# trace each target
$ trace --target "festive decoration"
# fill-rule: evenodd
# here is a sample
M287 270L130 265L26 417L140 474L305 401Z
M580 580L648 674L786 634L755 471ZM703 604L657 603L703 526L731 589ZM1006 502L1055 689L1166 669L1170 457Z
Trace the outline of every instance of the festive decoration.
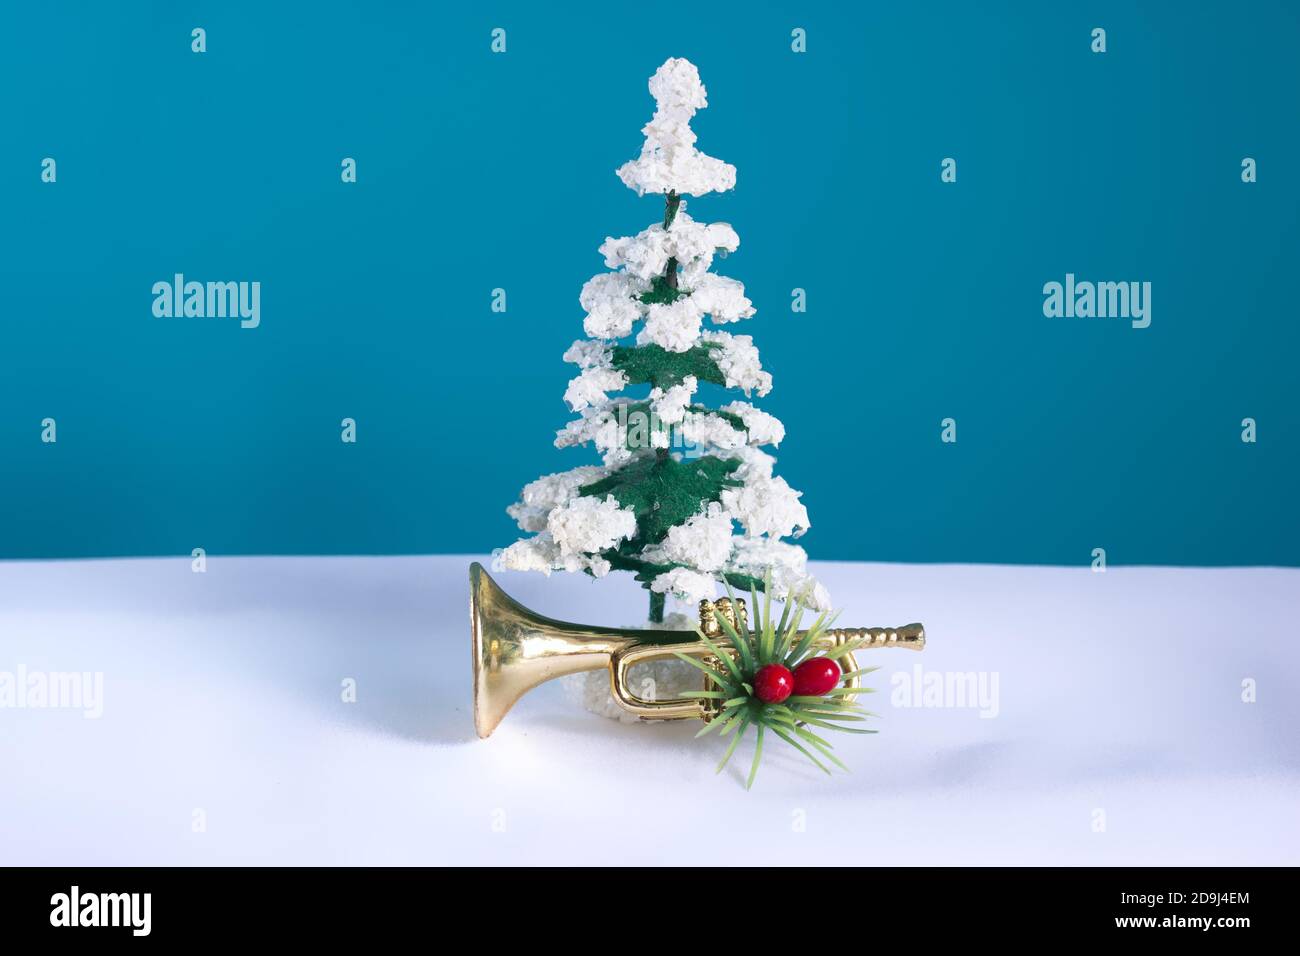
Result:
M700 603L699 629L594 629L538 616L506 597L477 565L471 567L471 615L474 646L474 714L479 736L488 736L523 693L548 679L575 675L588 706L648 720L698 718L730 741L718 769L723 769L750 725L756 728L755 752L746 787L753 784L767 732L784 739L824 771L843 765L813 728L870 733L850 725L872 716L854 703L862 674L852 656L856 647L924 647L923 628L830 629L827 591L807 574L804 550L782 539L801 536L811 525L800 494L773 473L775 458L763 449L784 439L782 422L743 400L711 408L696 397L702 383L764 397L773 387L750 337L713 329L749 318L756 312L739 281L711 272L715 256L737 250L740 239L729 224L695 222L683 197L730 190L736 184L736 168L697 150L690 120L708 101L695 65L677 58L667 60L648 82L656 107L640 155L616 171L635 192L665 195L664 217L636 235L606 239L599 249L609 270L588 280L579 295L587 338L573 342L563 357L579 369L563 396L576 418L557 433L556 447L593 445L602 460L531 481L507 512L530 534L494 555L497 569L584 572L596 578L627 570L650 592L649 621L663 625L667 595ZM674 658L707 674L706 686L669 699L644 700L632 691L631 667L649 666L655 687L677 682L684 670ZM742 600L714 598L718 583L750 593L756 620L751 628ZM806 607L823 612L811 628L799 630ZM785 602L779 623L770 616L773 597Z
M764 606L757 631L751 634L744 602L726 598L701 602L698 630L629 629L599 628L560 621L534 613L504 593L477 562L470 567L470 613L472 645L474 722L479 736L488 737L523 694L545 681L573 674L601 671L619 707L644 720L700 719L722 724L736 716L738 703L718 689L731 686L731 669L739 665L747 675L765 664L792 664L815 654L845 663L842 682L825 697L789 697L782 706L753 701L755 720L781 722L781 714L799 712L802 724L836 716L858 691L859 670L852 655L856 648L924 648L925 632L919 623L899 628L828 628L825 615L808 631L797 630L802 608L792 617L789 603L777 627L772 627L769 607ZM688 658L686 670L702 668L710 681L703 691L672 699L645 699L636 695L630 675L635 666L676 655ZM744 645L731 640L735 634L746 635ZM723 655L736 654L721 671ZM743 685L744 693L752 696L751 684Z
M743 613L714 613L720 636L715 642L702 626L696 635L713 653L703 661L677 651L680 660L706 673L712 686L704 690L683 692L682 697L709 701L716 707L699 737L714 731L731 740L717 768L719 772L726 766L749 726L756 727L755 751L745 788L752 786L762 757L765 733L770 732L795 748L826 773L831 772L823 761L848 769L832 752L832 745L810 727L853 733L876 733L866 728L847 726L877 716L855 704L856 695L871 691L858 686L858 679L878 668L856 668L852 652L871 643L867 633L825 646L827 634L845 635L828 627L835 619L824 611L807 630L799 630L806 606L802 596L786 603L778 621L773 619L770 586L761 607L756 589L751 592L756 620L749 626ZM803 693L795 689L799 672L803 671ZM839 659L851 662L848 672L840 672ZM728 586L730 612L738 604Z
M579 296L587 339L575 341L563 357L581 370L566 389L565 401L579 417L557 433L556 447L593 444L604 462L545 476L525 486L519 502L507 509L522 530L534 533L496 554L498 569L582 571L599 578L614 570L631 571L650 593L649 620L662 623L668 593L690 602L714 597L718 580L749 591L771 586L781 598L799 594L815 609L828 606L827 592L807 574L804 550L780 539L802 535L811 524L799 494L773 473L774 457L761 449L784 439L784 425L745 400L711 408L694 398L702 382L764 397L773 385L749 336L707 329L748 319L755 311L740 281L710 272L715 255L736 251L740 239L729 224L696 222L688 214L684 197L734 188L736 168L697 150L690 120L708 102L695 65L677 58L667 60L648 82L656 107L639 157L618 168L618 178L639 194L665 194L664 217L635 236L608 239L599 247L609 271L589 279ZM611 394L645 388L638 397Z

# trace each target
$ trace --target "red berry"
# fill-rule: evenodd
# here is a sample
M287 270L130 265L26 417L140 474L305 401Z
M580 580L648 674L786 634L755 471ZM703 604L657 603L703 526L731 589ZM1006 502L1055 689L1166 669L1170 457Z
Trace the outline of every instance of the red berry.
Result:
M841 668L835 660L822 657L815 657L804 661L795 668L793 675L793 693L802 696L823 696L836 687L842 676Z
M768 664L758 669L754 678L754 694L765 703L778 704L784 701L791 695L795 681L790 670L781 664Z

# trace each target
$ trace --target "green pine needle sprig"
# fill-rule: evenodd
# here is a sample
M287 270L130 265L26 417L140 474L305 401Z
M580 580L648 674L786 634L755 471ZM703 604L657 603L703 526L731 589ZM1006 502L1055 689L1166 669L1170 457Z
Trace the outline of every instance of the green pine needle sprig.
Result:
M714 733L729 740L717 769L719 773L727 766L748 728L755 728L755 747L745 789L751 788L762 759L765 736L770 733L798 751L829 776L832 766L848 771L846 766L833 752L833 746L816 730L863 734L877 732L857 725L876 715L855 703L856 694L870 692L869 688L845 686L848 680L861 677L879 668L861 668L842 674L839 684L824 696L791 696L779 704L765 703L754 694L755 673L768 664L781 664L793 671L800 663L817 656L838 660L863 645L857 640L827 648L819 645L837 616L823 612L805 629L800 630L807 607L807 593L785 602L778 620L773 618L770 574L764 583L762 600L755 588L750 591L751 622L739 631L720 614L716 617L724 637L712 640L697 628L698 637L713 655L705 660L675 652L677 657L709 677L708 689L684 692L681 696L709 701L718 711L697 735L701 737ZM734 608L738 603L729 583L723 581Z

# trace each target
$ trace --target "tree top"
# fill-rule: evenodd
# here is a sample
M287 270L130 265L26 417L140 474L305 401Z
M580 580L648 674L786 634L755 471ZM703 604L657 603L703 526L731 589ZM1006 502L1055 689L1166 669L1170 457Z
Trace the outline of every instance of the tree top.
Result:
M701 195L729 190L736 185L736 168L695 148L696 135L689 124L697 110L707 107L707 93L695 65L683 58L669 58L649 80L648 87L656 102L656 112L642 130L646 137L640 156L619 168L616 175L639 194L675 192L679 194Z

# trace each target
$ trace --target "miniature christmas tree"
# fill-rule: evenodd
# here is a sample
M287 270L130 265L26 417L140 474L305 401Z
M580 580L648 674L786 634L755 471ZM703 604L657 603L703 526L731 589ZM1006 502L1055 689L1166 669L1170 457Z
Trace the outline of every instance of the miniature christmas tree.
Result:
M657 110L647 126L641 156L618 169L618 177L636 192L666 195L664 218L633 237L607 238L600 250L610 271L588 280L580 295L587 339L574 342L563 357L581 369L567 389L564 400L579 417L557 433L556 447L594 444L604 462L540 478L524 487L520 501L507 510L523 531L535 533L498 552L495 564L500 569L584 571L599 578L614 570L631 571L650 592L650 620L661 623L667 593L690 602L715 596L719 580L744 591L769 587L778 598L800 594L815 609L828 605L826 592L807 575L804 549L780 539L802 535L810 524L799 494L772 473L775 459L761 447L778 445L785 433L778 419L741 400L710 409L696 395L705 387L765 396L773 385L749 336L703 328L706 315L714 327L748 319L755 311L740 281L710 272L715 255L737 250L739 237L729 224L695 222L687 213L684 195L700 196L734 188L736 168L697 150L690 122L696 111L707 106L705 89L694 64L676 57L665 62L648 82Z

